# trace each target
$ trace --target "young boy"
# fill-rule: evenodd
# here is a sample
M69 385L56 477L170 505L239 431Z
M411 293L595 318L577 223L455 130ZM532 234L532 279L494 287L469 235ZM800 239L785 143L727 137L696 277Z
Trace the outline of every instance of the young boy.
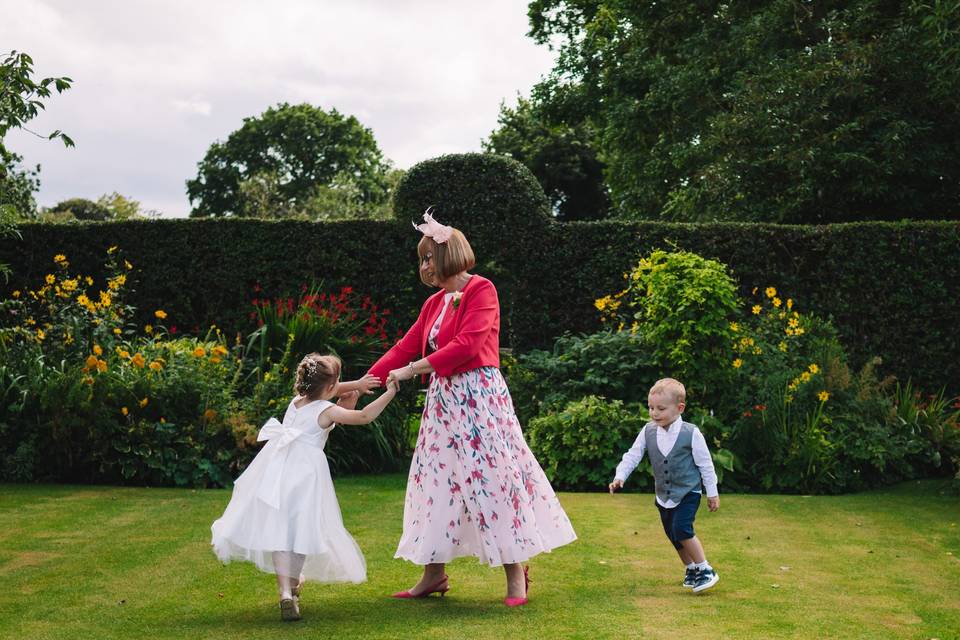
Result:
M701 499L701 482L706 491L709 509L712 513L719 508L716 474L704 437L696 426L682 420L681 415L685 407L685 386L671 377L656 381L647 396L651 421L641 431L631 448L624 454L609 488L611 494L623 487L624 481L637 466L646 450L654 468L656 501L665 533L673 544L686 567L683 587L692 587L693 593L699 593L714 586L719 580L717 573L706 560L703 547L694 532L693 524Z

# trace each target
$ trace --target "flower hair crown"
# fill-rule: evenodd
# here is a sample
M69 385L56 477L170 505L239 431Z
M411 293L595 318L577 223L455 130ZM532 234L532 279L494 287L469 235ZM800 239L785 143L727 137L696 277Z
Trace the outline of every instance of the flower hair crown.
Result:
M414 221L413 226L425 236L432 238L434 241L440 244L446 243L452 235L453 228L449 226L441 224L433 218L431 214L433 208L432 206L427 209L423 215L424 224L417 225Z

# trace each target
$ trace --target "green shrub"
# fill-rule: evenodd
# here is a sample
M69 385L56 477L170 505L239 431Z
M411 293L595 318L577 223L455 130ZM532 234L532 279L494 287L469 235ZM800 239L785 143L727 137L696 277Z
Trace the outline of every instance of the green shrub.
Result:
M647 421L646 413L639 405L626 405L618 400L609 400L592 395L566 405L561 411L549 413L531 420L526 431L528 442L548 477L555 487L570 490L596 490L605 487L613 478L615 469L623 454L632 444ZM649 463L646 458L631 478L631 487L642 488L652 487Z
M600 298L594 303L602 315L601 320L619 332L640 330L650 350L650 356L665 376L683 380L688 390L688 400L709 404L728 377L729 345L733 333L730 324L738 312L738 301L735 283L723 264L686 251L667 252L658 250L645 257L626 275L627 287L617 293Z
M522 424L527 424L531 418L550 409L559 409L568 403L588 395L596 395L628 403L645 403L649 389L659 376L656 368L650 357L651 348L639 333L602 331L598 333L580 336L564 335L556 340L552 351L534 350L520 355L515 359L500 362L506 371L512 395Z

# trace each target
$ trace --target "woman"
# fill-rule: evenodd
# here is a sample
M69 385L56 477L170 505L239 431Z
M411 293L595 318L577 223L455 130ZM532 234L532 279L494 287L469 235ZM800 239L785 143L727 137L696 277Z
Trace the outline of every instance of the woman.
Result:
M461 231L436 222L427 212L424 225L413 225L424 234L418 245L421 281L440 289L425 302L415 323L400 341L372 366L369 373L381 379L402 381L429 374L429 384L406 491L403 533L395 556L426 567L420 580L413 588L393 595L400 598L423 597L450 589L444 565L459 556L475 556L491 566L504 566L507 580L507 606L527 604L527 574L520 562L576 540L576 535L551 486L524 439L504 380L499 371L499 304L496 289L488 279L467 272L476 265L473 251Z

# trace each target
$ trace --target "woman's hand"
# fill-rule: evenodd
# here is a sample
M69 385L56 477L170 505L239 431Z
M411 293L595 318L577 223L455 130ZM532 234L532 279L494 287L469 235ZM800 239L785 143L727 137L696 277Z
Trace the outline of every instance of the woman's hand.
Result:
M413 367L407 366L391 370L388 375L387 380L388 385L392 381L402 382L413 378L415 374L412 368Z
M355 408L360 394L356 391L351 391L340 396L337 402L337 405L345 409L352 410Z

